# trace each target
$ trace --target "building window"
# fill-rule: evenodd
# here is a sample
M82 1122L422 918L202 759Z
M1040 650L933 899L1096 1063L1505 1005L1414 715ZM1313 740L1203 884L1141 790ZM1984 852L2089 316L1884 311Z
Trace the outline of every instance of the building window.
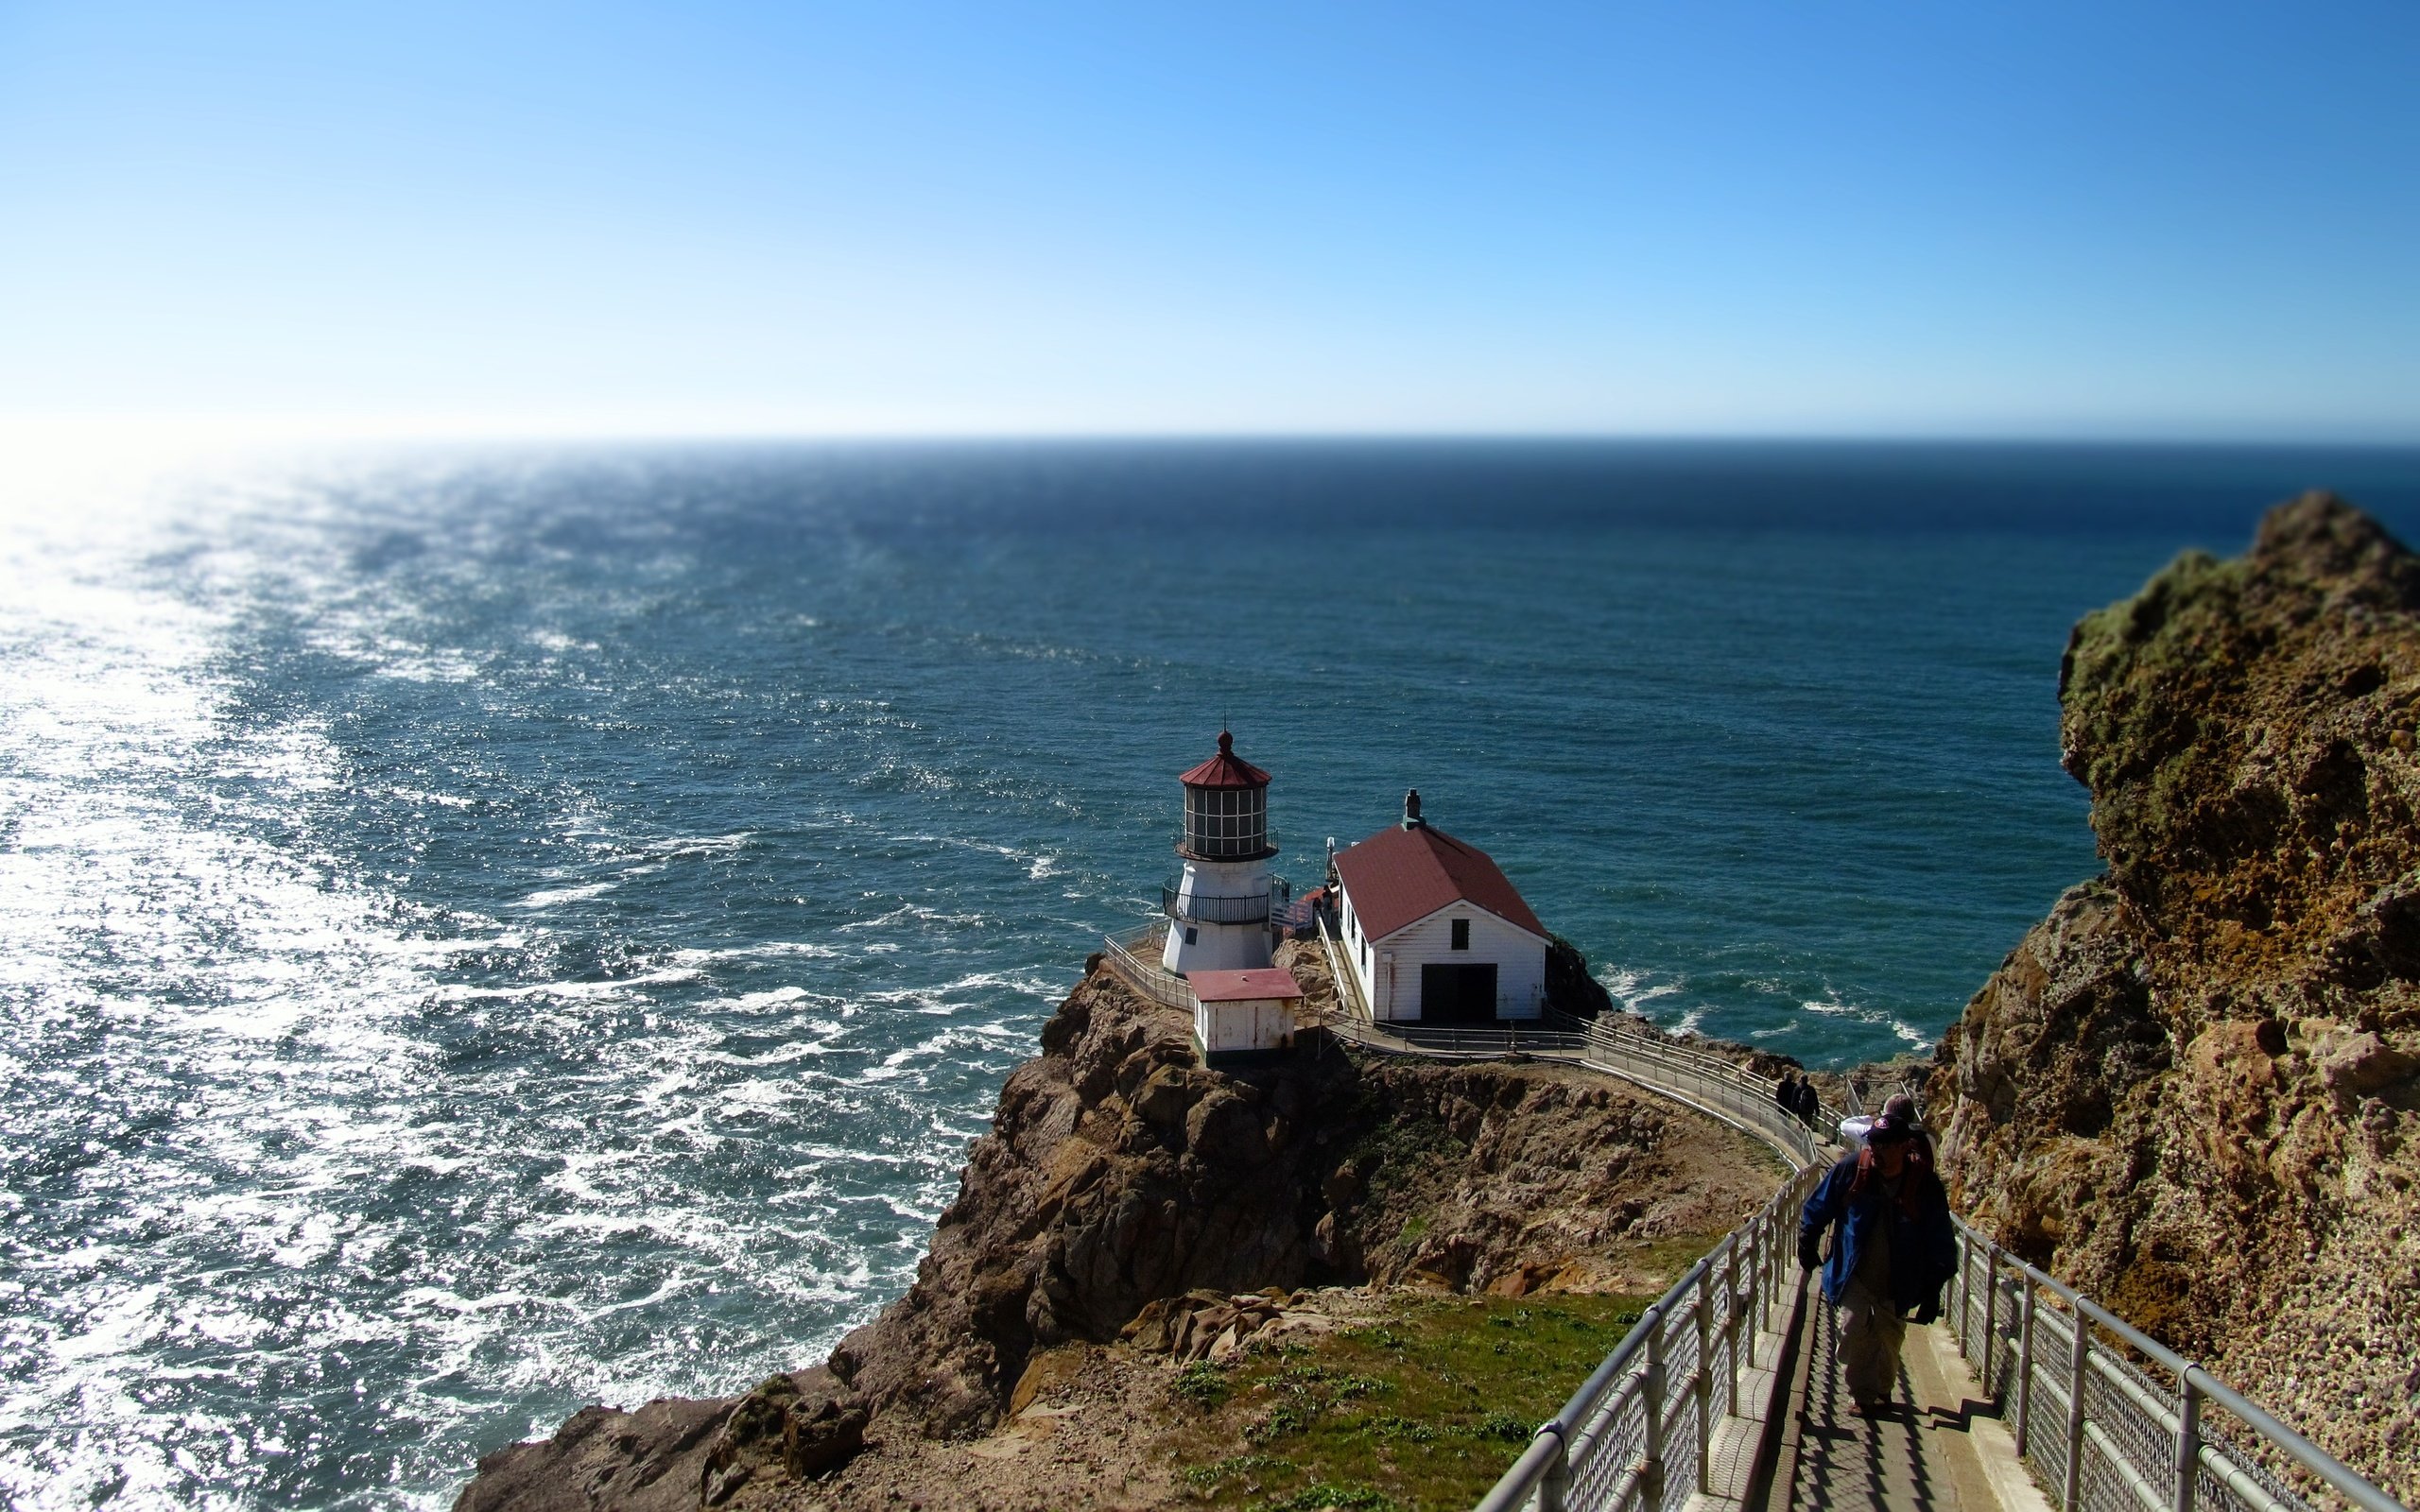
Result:
M1186 927L1184 933L1184 943L1187 946L1192 946L1198 943L1198 930L1194 927Z
M1458 919L1451 921L1450 930L1450 948L1455 951L1467 951L1470 947L1470 921L1466 919Z

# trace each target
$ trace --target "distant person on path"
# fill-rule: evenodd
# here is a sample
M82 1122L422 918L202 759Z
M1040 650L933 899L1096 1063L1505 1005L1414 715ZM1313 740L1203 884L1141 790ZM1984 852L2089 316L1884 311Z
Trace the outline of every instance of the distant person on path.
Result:
M1797 1089L1797 1101L1795 1110L1801 1118L1812 1127L1820 1126L1822 1112L1820 1096L1810 1078L1799 1082Z
M1773 1097L1777 1105L1794 1117L1798 1115L1798 1082L1794 1072L1786 1072L1776 1086Z
M1888 1409L1897 1378L1907 1314L1921 1325L1940 1316L1940 1292L1956 1268L1956 1239L1946 1196L1912 1113L1912 1102L1894 1098L1866 1129L1863 1146L1836 1163L1802 1209L1798 1255L1805 1268L1823 1267L1823 1297L1839 1311L1840 1350L1847 1388L1858 1416L1874 1416ZM1827 1259L1823 1248L1824 1234L1838 1227Z

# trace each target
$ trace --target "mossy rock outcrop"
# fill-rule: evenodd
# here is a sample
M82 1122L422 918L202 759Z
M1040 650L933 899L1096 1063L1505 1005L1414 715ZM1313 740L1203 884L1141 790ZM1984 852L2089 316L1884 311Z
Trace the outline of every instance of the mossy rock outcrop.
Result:
M2420 558L2342 500L2315 493L2272 510L2243 558L2185 555L2133 597L2077 625L2061 671L2063 764L2087 789L2106 874L2069 890L1979 992L1941 1046L1929 1091L1947 1116L1946 1166L1961 1207L2007 1244L2203 1363L2409 1502L2420 1498Z

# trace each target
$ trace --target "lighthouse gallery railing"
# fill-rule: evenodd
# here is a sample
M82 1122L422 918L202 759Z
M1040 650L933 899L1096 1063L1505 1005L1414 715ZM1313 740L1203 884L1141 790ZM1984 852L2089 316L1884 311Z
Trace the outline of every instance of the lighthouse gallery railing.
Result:
M1167 917L1193 923L1249 924L1265 922L1271 917L1273 889L1247 895L1211 895L1184 893L1177 882L1165 883L1161 888L1162 912Z

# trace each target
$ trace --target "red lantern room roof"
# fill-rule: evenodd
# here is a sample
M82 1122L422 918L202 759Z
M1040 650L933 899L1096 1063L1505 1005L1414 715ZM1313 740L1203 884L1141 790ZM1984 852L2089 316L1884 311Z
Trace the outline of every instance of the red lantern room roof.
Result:
M1230 789L1265 787L1272 781L1270 773L1234 756L1232 733L1222 730L1219 738L1219 750L1217 755L1182 774L1178 780L1186 786L1218 789Z

